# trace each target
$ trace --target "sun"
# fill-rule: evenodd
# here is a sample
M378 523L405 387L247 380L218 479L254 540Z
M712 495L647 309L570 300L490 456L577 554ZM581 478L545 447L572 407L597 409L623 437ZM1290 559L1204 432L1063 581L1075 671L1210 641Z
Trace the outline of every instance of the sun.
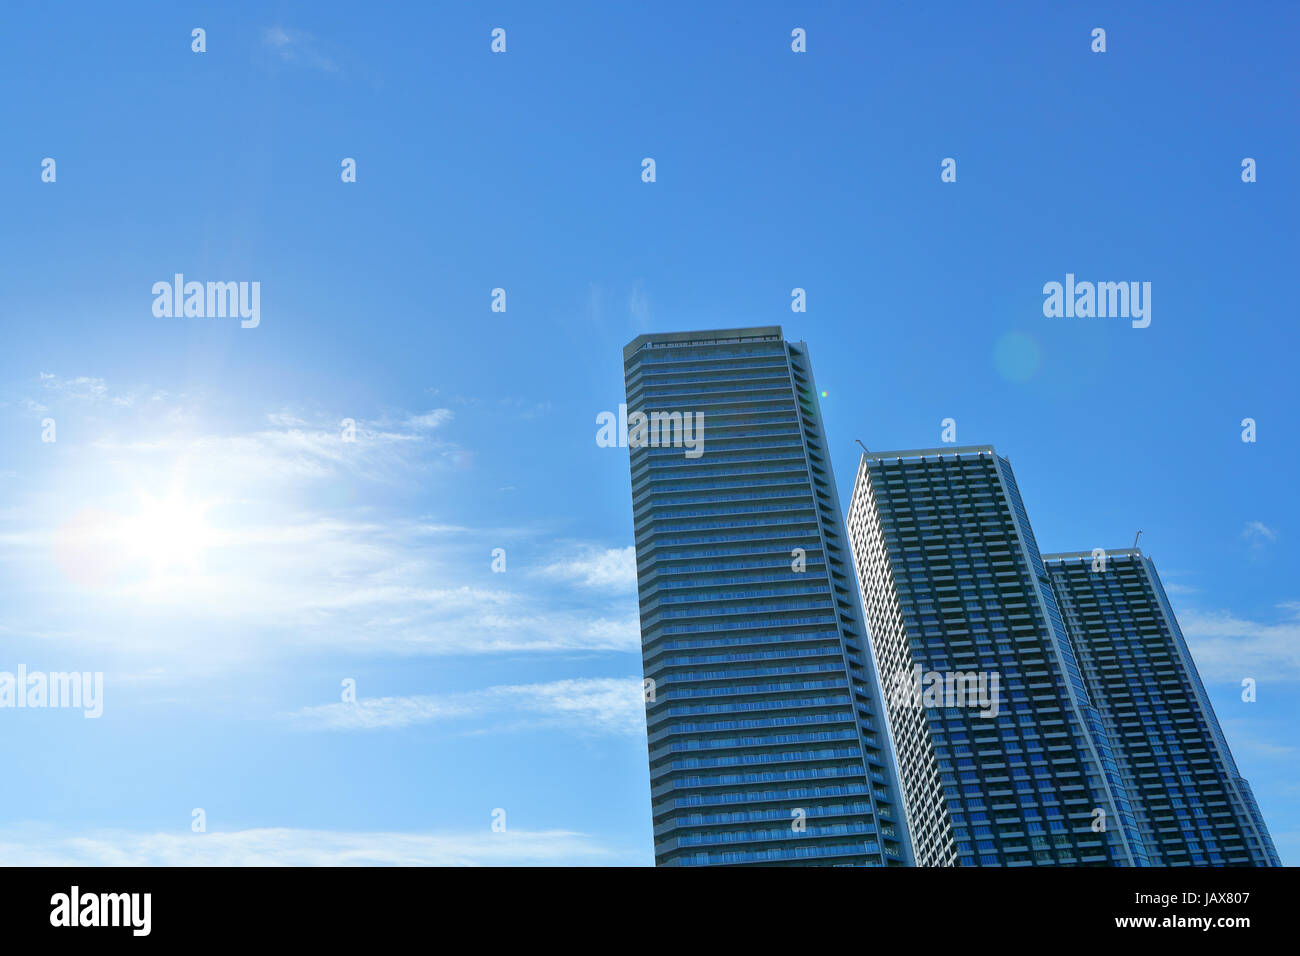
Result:
M206 521L209 504L188 499L182 493L174 492L164 499L143 492L139 494L140 505L136 512L122 517L116 536L125 555L149 566L155 575L202 572L206 552L213 542L213 534Z
M131 586L149 591L168 590L180 580L204 575L206 552L217 543L217 533L207 524L206 515L212 503L193 500L178 491L159 498L144 491L132 495L134 506L113 508L85 507L57 527L53 542L54 557L60 570L77 585L91 589Z

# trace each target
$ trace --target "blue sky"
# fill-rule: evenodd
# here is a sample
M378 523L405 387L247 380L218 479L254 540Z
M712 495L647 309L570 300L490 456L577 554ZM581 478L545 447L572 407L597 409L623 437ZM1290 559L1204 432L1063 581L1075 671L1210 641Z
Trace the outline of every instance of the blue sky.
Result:
M626 451L596 446L596 416L622 401L621 347L639 332L777 324L810 347L843 498L849 493L859 437L874 450L935 446L949 416L962 444L992 443L1012 461L1044 551L1129 546L1137 529L1163 575L1243 773L1251 780L1285 862L1300 861L1297 697L1300 687L1294 283L1297 255L1295 6L1280 3L1216 13L1214 4L997 4L890 4L534 5L372 11L349 4L141 4L122 9L11 4L0 39L5 135L0 157L4 290L0 304L0 669L103 671L105 712L1 710L0 763L22 770L23 785L0 789L0 858L6 861L652 863ZM1152 283L1152 323L1044 317L1042 286L1066 277ZM260 281L260 321L154 317L152 285L179 272L196 281ZM807 313L790 312L792 288L807 289ZM790 51L792 28L807 30L808 53ZM492 28L507 30L506 53L489 52ZM1107 30L1107 52L1090 52L1092 28ZM342 158L357 160L357 182L340 182ZM944 157L957 160L957 182L939 182ZM1257 160L1258 182L1241 182L1242 158ZM1258 680L1257 702L1239 699L1245 677ZM206 29L206 53L191 52L192 28ZM1257 420L1258 441L1242 442L1242 418ZM655 158L657 182L641 181L642 158ZM43 158L56 160L56 182L41 182ZM360 702L339 700L350 677Z

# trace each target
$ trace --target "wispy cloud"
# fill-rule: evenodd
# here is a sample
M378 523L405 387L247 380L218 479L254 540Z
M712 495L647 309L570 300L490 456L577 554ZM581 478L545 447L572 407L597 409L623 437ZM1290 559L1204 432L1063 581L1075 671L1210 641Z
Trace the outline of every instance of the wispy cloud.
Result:
M404 423L409 427L421 430L429 430L434 429L450 421L453 417L453 413L450 409L440 408L418 415L409 416Z
M212 427L207 416L220 414L220 399L195 400L193 408L146 387L119 390L149 400L114 403L113 388L87 376L73 391L101 407L93 428L80 419L76 444L51 445L46 474L33 473L0 519L0 564L14 589L0 606L0 626L15 634L84 634L84 642L110 644L117 649L204 661L205 672L256 656L297 654L308 648L345 648L371 654L476 654L635 651L639 643L635 603L628 600L630 556L575 543L579 564L540 583L512 544L510 574L492 574L488 554L498 544L517 542L525 555L538 531L515 528L470 528L418 511L440 479L451 483L473 455L446 434L456 416L447 408L390 412L344 425L344 415L296 408L257 412L248 427ZM191 504L181 541L169 528L172 515L150 515L144 499L169 500L174 495ZM51 464L75 451L76 471ZM89 485L76 476L95 474Z
M644 735L644 706L640 679L586 678L520 685L502 685L479 691L433 696L360 698L354 703L339 702L303 708L288 716L291 721L306 730L369 730L401 728L416 724L472 718L478 721L477 732L484 732L483 719L491 720L486 731L555 728L586 735L595 734L637 737Z
M1247 522L1242 532L1242 536L1248 543L1253 550L1259 550L1278 539L1279 535L1277 530L1268 526L1263 522L1255 520Z
M330 72L336 72L338 68L333 58L324 52L321 41L311 33L276 25L264 29L262 33L263 46L285 62L301 65Z
M1264 757L1290 757L1297 752L1297 747L1288 743L1279 743L1276 738L1260 731L1261 729L1256 721L1239 718L1221 720L1221 724L1235 752L1244 752Z
M646 322L650 316L650 301L641 281L637 279L628 295L627 305L629 313L633 319L639 322Z
M86 376L66 377L50 372L39 372L39 384L43 401L76 403L82 405L103 405L119 408L128 408L144 401L158 402L170 398L165 392L143 386L138 386L127 388L111 387L104 378ZM28 397L23 400L24 405L30 409L47 409L43 403Z
M638 854L616 851L585 834L566 830L513 830L492 833L486 819L483 832L368 832L270 828L184 833L103 830L80 835L66 835L44 826L0 829L0 858L14 866L530 866L633 865L650 862Z
M0 539L10 560L24 565L52 552L60 568L83 584L81 601L93 601L101 623L87 638L124 644L111 625L117 620L132 633L129 644L141 650L174 646L177 630L189 635L183 647L212 659L262 648L262 653L291 653L305 646L348 648L359 652L413 654L487 654L560 651L635 651L640 637L634 604L622 609L603 599L600 608L567 609L526 586L527 575L496 575L470 572L458 557L475 535L467 529L422 519L348 520L306 511L288 511L272 520L224 524L212 519L200 567L179 567L157 574L149 565L126 564L109 548L129 533L133 519L92 515L52 531L0 527ZM59 571L33 585L28 597L49 599L53 608L70 583ZM246 642L218 636L231 633L248 635ZM41 631L50 625L49 612L42 611ZM203 634L213 633L213 645L205 644Z
M1199 671L1206 680L1236 682L1248 677L1260 680L1300 680L1300 603L1288 602L1277 606L1287 616L1271 623L1240 618L1229 611L1180 611L1178 616L1181 629L1188 641Z
M636 558L634 546L615 549L596 549L589 547L574 546L574 553L570 556L560 556L535 572L550 579L565 581L589 588L620 590L633 590L636 586Z
M220 469L245 484L327 478L345 473L380 482L419 467L454 464L461 449L454 442L431 442L426 433L434 426L414 421L405 428L387 428L382 425L354 419L352 434L346 438L342 424L293 422L283 412L274 418L279 424L255 431L196 434L188 429L149 438L129 437L103 437L92 440L91 446L111 454L120 462L126 455L135 456L140 467L157 466L161 458L170 466Z

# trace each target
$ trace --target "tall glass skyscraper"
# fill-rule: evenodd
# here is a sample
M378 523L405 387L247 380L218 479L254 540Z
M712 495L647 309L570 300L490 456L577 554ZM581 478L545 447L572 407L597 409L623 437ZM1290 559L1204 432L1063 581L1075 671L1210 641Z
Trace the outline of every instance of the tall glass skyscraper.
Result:
M1101 714L1130 793L1145 846L1157 865L1282 865L1247 781L1240 775L1151 558L1136 550L1092 551L1043 556L1085 680Z
M908 865L911 855L890 748L806 345L785 342L780 327L638 336L624 350L627 416L642 640L655 853L657 865Z
M1103 721L1084 682L1008 461L989 447L953 447L863 455L847 521L874 649L881 671L918 865L1061 865L1142 866L1150 863Z

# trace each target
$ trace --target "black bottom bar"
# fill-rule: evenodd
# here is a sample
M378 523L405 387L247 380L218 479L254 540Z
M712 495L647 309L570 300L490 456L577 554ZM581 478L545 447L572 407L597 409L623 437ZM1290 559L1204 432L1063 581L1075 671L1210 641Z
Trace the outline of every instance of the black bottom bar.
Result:
M669 930L692 949L701 938L763 941L773 930L809 932L808 946L846 930L863 940L899 938L942 945L1028 931L1055 933L1041 940L1115 939L1185 942L1194 937L1225 944L1262 934L1293 933L1300 924L1296 869L1100 869L712 869L695 871L656 869L224 869L0 868L0 913L7 941L74 936L79 943L141 939L227 941L360 942L462 926L483 941L514 937L631 947ZM610 920L625 939L610 939Z

